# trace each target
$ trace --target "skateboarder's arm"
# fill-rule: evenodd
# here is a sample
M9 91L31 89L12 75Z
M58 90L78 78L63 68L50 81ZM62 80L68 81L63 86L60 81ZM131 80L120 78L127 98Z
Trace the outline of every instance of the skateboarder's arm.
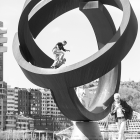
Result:
M68 51L70 52L70 50L65 50Z
M66 51L64 52L69 51L71 50L67 50L62 46L61 50Z
M70 50L66 50L65 48L65 52L68 51L70 52Z
M60 50L63 50L65 52L70 50L66 50L62 45L60 48Z

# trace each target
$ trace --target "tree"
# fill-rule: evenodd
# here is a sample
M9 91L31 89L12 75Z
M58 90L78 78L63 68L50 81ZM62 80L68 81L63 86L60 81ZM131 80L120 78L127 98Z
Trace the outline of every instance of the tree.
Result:
M137 83L133 81L129 81L127 82L121 82L119 90L120 96L121 94L121 99L125 100L133 109L133 110L139 112L140 114L140 104L139 106L140 98L140 82Z

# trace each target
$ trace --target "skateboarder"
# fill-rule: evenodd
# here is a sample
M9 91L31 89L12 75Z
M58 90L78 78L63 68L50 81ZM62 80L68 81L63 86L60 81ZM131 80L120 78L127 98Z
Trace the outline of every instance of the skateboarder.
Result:
M54 68L55 67L57 62L62 63L64 58L64 52L69 51L71 50L67 50L63 47L68 43L65 41L62 42L58 42L52 50L53 53L55 57L55 60L52 66L50 67Z

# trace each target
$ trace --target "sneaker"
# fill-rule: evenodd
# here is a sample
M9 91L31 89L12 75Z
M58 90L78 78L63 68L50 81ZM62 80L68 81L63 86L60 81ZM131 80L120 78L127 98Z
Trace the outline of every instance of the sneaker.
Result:
M54 68L56 66L51 66L51 68Z

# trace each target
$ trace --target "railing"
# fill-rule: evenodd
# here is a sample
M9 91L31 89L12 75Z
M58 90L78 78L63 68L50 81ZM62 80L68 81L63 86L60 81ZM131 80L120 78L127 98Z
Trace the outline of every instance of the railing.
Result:
M116 126L115 122L111 121L100 121L98 122L100 130L100 131L102 135L102 139L105 140L116 140L118 139L118 135L117 124ZM134 119L130 121L127 121L125 131L125 136L127 140L140 140L140 120ZM73 126L70 127L62 131L57 133L56 135L58 135L64 138L63 139L63 140L68 139L69 136L70 138L73 130ZM65 136L68 135L68 137Z
M118 138L118 132L112 131L103 131L105 132L101 132L103 139L104 140L117 140ZM137 132L129 131L125 131L125 138L128 140L139 140L140 138L140 134Z

